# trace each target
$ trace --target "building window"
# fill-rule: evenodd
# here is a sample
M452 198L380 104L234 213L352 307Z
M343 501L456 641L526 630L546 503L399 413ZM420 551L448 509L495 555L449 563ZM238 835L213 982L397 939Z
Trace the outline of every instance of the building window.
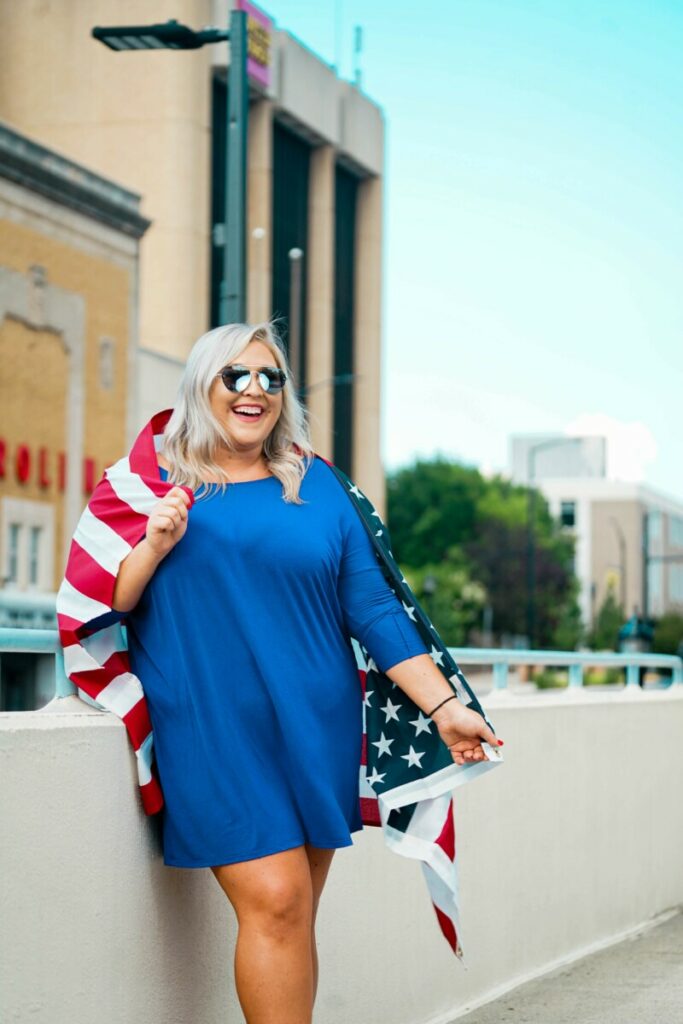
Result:
M7 540L7 565L5 579L7 583L15 584L18 583L19 575L20 542L21 538L21 524L14 522L8 523Z
M574 501L562 500L560 507L560 520L563 527L574 528L576 524L576 504Z
M669 541L671 546L679 547L683 548L683 518L676 516L672 516L669 521Z
M307 381L306 371L307 359L306 311L307 307L306 268L309 255L308 242L308 222L310 160L311 146L276 120L273 126L272 255L272 308L274 316L282 318L278 326L290 359L295 349L297 354L296 378L298 387L303 388ZM291 334L295 326L297 333L296 339Z
M674 564L670 566L669 586L670 600L674 603L679 604L683 604L683 565Z
M662 536L662 514L658 511L652 510L647 513L647 529L649 542L660 541Z
M29 532L28 571L28 583L32 586L37 586L39 581L40 549L40 541L43 530L42 526L31 526Z
M50 503L5 497L0 502L0 550L4 584L12 589L50 591L54 588L54 509Z
M353 475L352 457L354 440L353 433L353 399L355 291L354 285L356 234L356 214L358 179L343 167L337 166L335 176L335 260L334 357L334 439L333 462L348 474Z

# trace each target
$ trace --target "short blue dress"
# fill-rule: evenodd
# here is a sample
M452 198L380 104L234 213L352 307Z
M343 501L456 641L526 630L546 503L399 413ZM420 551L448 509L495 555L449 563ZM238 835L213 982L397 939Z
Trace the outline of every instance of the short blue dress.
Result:
M361 641L382 671L427 650L410 618L384 578L362 521L326 463L316 456L306 472L299 493L305 504L285 503L280 481L273 476L214 488L191 507L185 536L159 565L136 607L126 616L131 667L142 683L153 729L155 758L165 802L162 822L164 864L179 867L207 867L257 858L307 843L330 849L352 845L351 833L363 829L358 798L362 736L362 690L349 635Z

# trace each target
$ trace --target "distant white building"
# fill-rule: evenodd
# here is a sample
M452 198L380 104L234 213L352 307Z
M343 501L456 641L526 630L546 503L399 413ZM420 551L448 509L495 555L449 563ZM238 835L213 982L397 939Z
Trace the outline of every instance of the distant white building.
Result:
M683 503L643 484L613 480L607 477L607 442L605 437L570 438L565 435L515 435L510 438L510 473L514 482L521 484L534 483L547 499L551 512L576 538L575 572L580 582L580 605L584 623L591 624L611 586L628 615L636 609L642 614L658 616L669 610L683 611Z

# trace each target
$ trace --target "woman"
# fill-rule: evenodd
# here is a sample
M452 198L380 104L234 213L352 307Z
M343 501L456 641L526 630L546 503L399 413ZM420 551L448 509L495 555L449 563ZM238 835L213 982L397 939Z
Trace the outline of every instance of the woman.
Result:
M296 397L284 353L271 325L232 325L209 331L192 348L158 457L161 478L176 484L150 511L144 536L119 565L111 607L126 616L131 667L144 686L154 731L155 755L164 795L164 862L173 867L210 867L239 919L234 978L247 1024L307 1024L311 1021L318 971L314 928L317 908L335 849L352 844L351 833L362 828L358 803L358 773L362 725L362 696L348 635L358 637L385 674L433 719L456 764L487 759L480 742L499 743L480 715L458 701L384 577L362 523L323 460L314 458L304 412Z

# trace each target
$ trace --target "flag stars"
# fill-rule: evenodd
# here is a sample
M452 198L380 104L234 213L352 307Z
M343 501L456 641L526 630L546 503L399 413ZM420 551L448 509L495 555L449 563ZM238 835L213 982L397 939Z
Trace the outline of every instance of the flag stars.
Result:
M391 755L390 747L394 740L395 739L387 739L382 731L381 733L379 741L372 741L372 745L378 746L378 758L385 754Z
M416 729L416 737L422 732L425 732L431 735L431 721L429 717L425 716L420 712L417 719L410 721L410 724L414 725Z
M371 776L367 776L367 781L370 786L374 787L376 783L381 783L385 777L386 773L378 773L375 767L373 771Z
M365 693L363 704L367 707L372 707L370 700L371 695L375 692L367 690Z
M431 649L430 655L435 665L439 666L443 665L443 653L437 649L433 644Z
M414 611L414 606L409 606L406 602L402 602L403 607L409 617L412 621L416 621Z
M362 493L355 484L354 485L350 487L350 493L354 494L355 496L359 498L363 498L364 496Z
M382 709L386 714L385 724L391 719L399 721L399 718L397 712L402 705L398 704L393 704L389 698L387 698L387 703Z
M416 766L422 769L421 761L420 759L424 756L425 752L416 752L411 744L409 747L409 753L405 755L400 756L408 761L408 767Z

